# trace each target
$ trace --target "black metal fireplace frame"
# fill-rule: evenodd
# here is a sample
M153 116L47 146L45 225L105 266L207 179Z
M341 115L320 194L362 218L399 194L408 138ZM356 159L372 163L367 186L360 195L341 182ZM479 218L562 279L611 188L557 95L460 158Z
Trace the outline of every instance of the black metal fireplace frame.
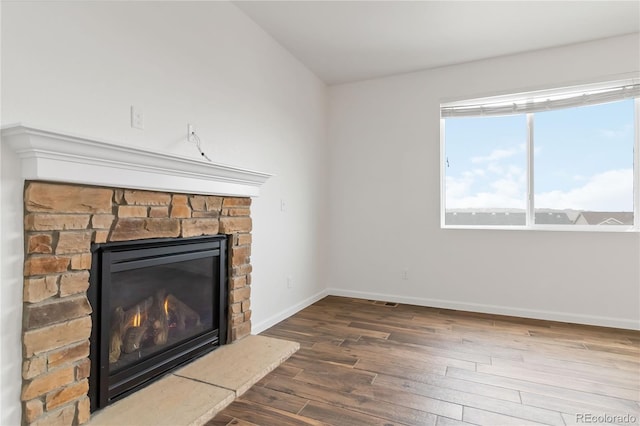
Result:
M93 308L90 358L91 362L91 372L89 380L89 393L92 412L108 405L138 390L179 366L195 358L213 350L227 341L227 317L228 313L227 288L227 238L224 234L215 236L184 238L152 239L100 244L92 244L93 254L89 288L87 294ZM219 312L211 329L171 348L113 374L109 370L109 348L108 341L111 311L109 292L110 274L130 267L135 261L135 265L153 266L167 263L167 258L176 261L200 259L204 257L213 257L217 265L219 287L214 291L220 306L213 306L213 312ZM215 305L216 297L211 302Z

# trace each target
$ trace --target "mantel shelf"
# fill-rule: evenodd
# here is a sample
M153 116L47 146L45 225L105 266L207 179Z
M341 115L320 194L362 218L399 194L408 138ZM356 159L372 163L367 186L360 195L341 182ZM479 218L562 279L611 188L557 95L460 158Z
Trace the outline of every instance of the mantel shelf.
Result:
M9 144L17 154L21 161L22 177L26 180L38 180L170 192L217 195L259 197L260 186L266 182L270 174L244 169L232 166L120 145L105 141L19 124L2 128L2 144Z

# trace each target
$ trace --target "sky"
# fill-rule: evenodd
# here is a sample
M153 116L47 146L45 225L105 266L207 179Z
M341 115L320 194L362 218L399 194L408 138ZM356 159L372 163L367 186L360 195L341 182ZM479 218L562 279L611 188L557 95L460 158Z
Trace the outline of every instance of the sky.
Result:
M534 113L534 208L606 211L633 211L633 182L634 104L632 99L617 102ZM527 131L525 114L493 117L451 118L445 120L445 149L446 209L469 208L481 209L496 208L526 209L527 165L526 145Z

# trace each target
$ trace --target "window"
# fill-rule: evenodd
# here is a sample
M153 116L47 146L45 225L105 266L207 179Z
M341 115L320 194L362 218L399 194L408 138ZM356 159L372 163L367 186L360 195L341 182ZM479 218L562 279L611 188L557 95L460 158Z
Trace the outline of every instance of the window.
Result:
M640 84L634 80L604 84L445 104L441 106L442 158L442 223L444 227L479 227L569 229L628 230L640 228L638 131L640 112Z

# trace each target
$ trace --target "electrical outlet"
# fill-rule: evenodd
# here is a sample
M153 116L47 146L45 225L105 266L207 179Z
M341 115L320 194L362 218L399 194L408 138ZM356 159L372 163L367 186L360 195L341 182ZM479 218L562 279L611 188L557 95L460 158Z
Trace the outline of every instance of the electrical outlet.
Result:
M142 109L138 107L132 105L131 108L131 127L134 128L140 129L144 129L144 117Z
M289 289L293 288L293 280L291 276L288 276L287 279L287 288Z
M403 280L407 280L409 279L408 276L408 269L403 269L402 272L402 278Z
M281 210L282 212L286 211L286 203L284 199L281 199L281 205L280 203Z

